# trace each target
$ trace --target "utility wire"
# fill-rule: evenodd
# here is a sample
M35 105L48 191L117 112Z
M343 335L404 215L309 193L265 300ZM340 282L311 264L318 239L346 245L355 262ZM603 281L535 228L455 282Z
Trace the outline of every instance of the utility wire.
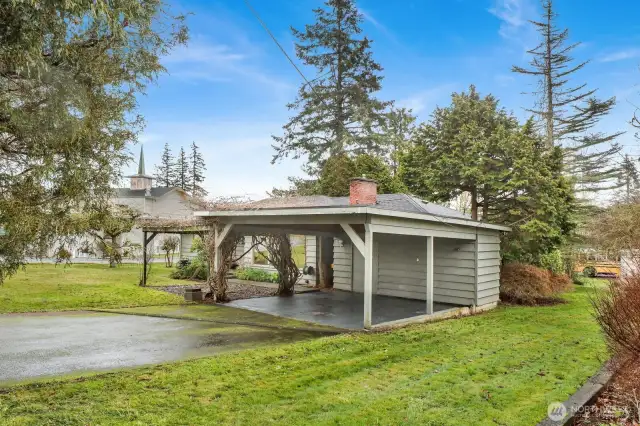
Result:
M251 12L271 38L288 60L298 73L313 90L311 83L305 76L300 69L294 62L270 30L266 24L261 18L257 11L253 8L248 0L244 0L244 2Z

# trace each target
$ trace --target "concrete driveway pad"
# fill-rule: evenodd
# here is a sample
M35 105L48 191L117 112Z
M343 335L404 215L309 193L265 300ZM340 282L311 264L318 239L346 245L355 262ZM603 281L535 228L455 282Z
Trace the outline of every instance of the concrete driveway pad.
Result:
M37 378L92 371L99 371L150 364L216 354L227 351L257 347L311 338L320 335L309 330L281 329L170 318L90 312L50 314L0 315L0 383L5 384Z

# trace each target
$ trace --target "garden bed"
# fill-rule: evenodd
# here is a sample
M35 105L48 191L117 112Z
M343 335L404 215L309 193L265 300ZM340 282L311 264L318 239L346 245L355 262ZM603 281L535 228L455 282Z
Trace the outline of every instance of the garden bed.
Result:
M273 296L277 293L275 289L245 283L241 283L229 281L227 295L230 301L258 297L266 297ZM204 295L209 292L209 286L203 282L197 281L192 281L187 284L181 285L161 286L153 288L155 289L178 295L183 296L187 288L201 288ZM209 303L211 299L205 299L205 303Z
M593 404L583 407L575 418L573 424L577 426L592 426L604 424L611 424L629 426L634 426L640 424L640 363L631 361L625 364L618 369L612 381Z

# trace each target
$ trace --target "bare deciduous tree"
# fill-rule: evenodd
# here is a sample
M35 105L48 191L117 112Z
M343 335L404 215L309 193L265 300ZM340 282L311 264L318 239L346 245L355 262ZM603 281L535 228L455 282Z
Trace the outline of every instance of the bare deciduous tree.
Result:
M231 232L225 239L220 246L219 250L220 258L216 268L215 243L215 230L217 225L214 226L203 238L209 266L208 283L214 302L224 302L229 301L227 294L228 284L228 275L232 264L238 261L257 246L263 243L263 239L254 237L254 242L251 247L239 256L236 256L236 249L244 240L244 236Z
M300 270L293 260L290 240L288 235L283 233L273 233L263 236L260 244L267 249L263 255L267 260L278 272L278 281L279 285L277 294L281 296L289 296L294 294L294 287L301 275ZM256 242L256 238L254 238L254 243Z

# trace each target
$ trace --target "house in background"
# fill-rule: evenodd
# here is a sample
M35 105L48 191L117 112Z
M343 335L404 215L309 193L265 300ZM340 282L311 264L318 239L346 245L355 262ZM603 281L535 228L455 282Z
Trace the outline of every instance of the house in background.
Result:
M137 173L128 177L130 181L129 187L115 188L113 203L117 205L127 206L140 213L143 218L178 219L193 218L193 212L199 208L190 195L180 187L153 187L154 178L146 174L143 147L141 147ZM86 259L95 258L94 254L86 253L85 247L93 242L93 238L87 237L81 242L75 245L71 251L74 258ZM190 257L194 255L190 251L193 235L181 235L180 248L175 257ZM139 244L142 248L142 230L137 227L119 237L121 241L129 240L132 244ZM160 248L165 237L169 237L170 235L159 234L152 242L153 253L161 253Z

